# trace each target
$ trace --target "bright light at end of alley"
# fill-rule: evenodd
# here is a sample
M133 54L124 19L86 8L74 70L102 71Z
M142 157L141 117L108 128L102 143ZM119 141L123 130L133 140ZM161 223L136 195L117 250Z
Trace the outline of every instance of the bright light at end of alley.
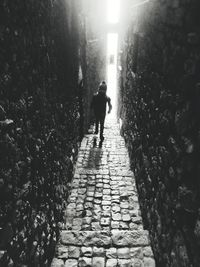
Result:
M115 24L119 22L120 10L120 0L107 0L107 19L108 23Z
M107 73L108 95L111 97L112 101L113 108L112 112L112 116L116 117L117 107L117 65L118 45L118 27L115 27L115 32L111 32L113 31L107 33ZM107 20L108 24L114 24L118 26L119 25L120 15L120 0L107 0Z

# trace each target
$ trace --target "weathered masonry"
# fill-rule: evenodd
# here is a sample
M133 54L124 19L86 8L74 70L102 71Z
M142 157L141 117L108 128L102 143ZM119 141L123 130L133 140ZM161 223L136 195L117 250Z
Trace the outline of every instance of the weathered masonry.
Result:
M106 0L44 0L40 1L28 0L0 0L0 187L0 266L50 266L62 224L75 164L80 143L91 121L89 104L93 93L101 80L105 78L106 66L105 42L106 38L105 14ZM199 182L200 170L200 41L200 0L125 0L121 5L120 44L118 58L118 79L119 85L118 114L122 122L121 132L125 139L129 152L132 170L135 175L143 223L149 232L155 260L158 267L198 267L200 260L200 186ZM100 10L98 19L94 14Z
M135 174L144 223L149 230L157 266L199 266L200 232L199 202L200 190L199 184L200 166L200 152L199 148L200 142L200 109L200 19L199 15L200 7L199 1L166 1L156 0L154 1L145 1L140 5L129 3L132 9L130 7L129 25L121 46L121 94L121 118L123 122L123 134L127 142L133 170Z

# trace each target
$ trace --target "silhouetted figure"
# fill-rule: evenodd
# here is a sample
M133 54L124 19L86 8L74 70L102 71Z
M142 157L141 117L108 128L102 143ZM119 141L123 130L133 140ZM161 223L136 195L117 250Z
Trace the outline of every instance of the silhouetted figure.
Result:
M103 142L104 138L103 134L104 128L104 124L106 113L106 111L107 103L109 108L108 113L110 113L112 108L111 101L110 97L106 96L107 86L105 82L106 81L102 81L99 86L98 91L98 93L94 95L92 100L91 107L94 111L95 119L95 134L98 134L99 126L99 122L100 124L100 138Z

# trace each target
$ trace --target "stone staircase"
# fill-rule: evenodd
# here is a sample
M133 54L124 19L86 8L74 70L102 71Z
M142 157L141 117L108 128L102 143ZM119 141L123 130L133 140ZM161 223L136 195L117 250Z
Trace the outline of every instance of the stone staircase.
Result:
M99 137L92 134L86 135L83 140L80 149L76 166L76 170L72 181L70 194L65 212L66 220L62 227L59 243L57 244L56 253L52 263L51 267L77 267L89 266L98 267L112 267L116 266L125 267L154 267L155 263L148 236L148 231L143 229L134 177L133 173L130 171L128 155L123 138L119 135L119 126L116 121L107 119L104 132L105 140L100 142Z

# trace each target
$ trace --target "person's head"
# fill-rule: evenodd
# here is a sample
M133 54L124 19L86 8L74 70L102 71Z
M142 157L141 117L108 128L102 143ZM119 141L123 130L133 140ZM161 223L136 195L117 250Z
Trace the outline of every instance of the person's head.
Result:
M107 88L106 82L104 81L102 81L99 86L98 92L101 94L106 94Z

